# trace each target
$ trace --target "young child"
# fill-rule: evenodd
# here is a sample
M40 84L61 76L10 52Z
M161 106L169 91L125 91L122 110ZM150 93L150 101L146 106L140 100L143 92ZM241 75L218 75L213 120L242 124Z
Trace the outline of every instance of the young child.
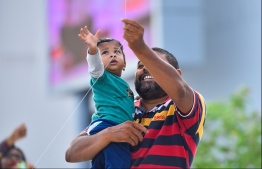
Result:
M118 40L107 38L99 40L100 30L97 31L95 35L89 32L86 25L85 27L80 29L80 33L78 36L86 43L88 48L87 55L88 66L91 77L90 84L92 88L96 110L92 117L92 121L85 131L87 134L92 135L108 127L116 125L128 120L133 121L134 105L134 96L128 84L120 77L126 65L125 56L122 45ZM130 168L131 164L131 158L128 143L111 143L92 160L92 168Z

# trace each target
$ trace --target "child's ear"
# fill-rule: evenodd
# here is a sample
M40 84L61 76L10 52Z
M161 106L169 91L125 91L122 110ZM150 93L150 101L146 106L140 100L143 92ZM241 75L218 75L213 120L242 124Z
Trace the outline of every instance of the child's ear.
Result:
M125 71L126 65L126 64L125 62L122 70Z

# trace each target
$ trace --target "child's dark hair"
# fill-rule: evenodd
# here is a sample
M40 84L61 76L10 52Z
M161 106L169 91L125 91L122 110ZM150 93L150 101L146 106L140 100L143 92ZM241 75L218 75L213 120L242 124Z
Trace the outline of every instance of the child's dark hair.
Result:
M123 50L123 46L119 41L112 38L102 38L97 42L97 46L98 46L103 43L105 42L109 42L113 41L117 43L119 46L119 47L121 50L123 54L124 62L126 62L126 60L125 55Z

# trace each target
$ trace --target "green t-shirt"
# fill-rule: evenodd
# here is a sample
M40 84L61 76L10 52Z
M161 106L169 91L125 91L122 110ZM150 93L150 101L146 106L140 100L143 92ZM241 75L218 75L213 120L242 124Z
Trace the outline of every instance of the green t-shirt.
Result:
M117 123L121 123L126 121L129 120L133 121L133 115L135 110L134 107L134 95L128 84L120 77L111 73L107 72L109 71L104 70L104 74L100 77L99 78L95 78L91 77L90 83L92 87L93 95L93 99L95 103L96 112L92 115L92 121L100 119L105 119L113 121Z

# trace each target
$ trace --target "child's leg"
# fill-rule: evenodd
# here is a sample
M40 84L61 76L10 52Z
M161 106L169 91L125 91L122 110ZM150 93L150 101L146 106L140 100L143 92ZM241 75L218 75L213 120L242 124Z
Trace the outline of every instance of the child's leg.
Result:
M122 169L129 169L131 165L131 157L128 143L110 143L103 151L103 152L105 159L105 168L108 169L117 169L115 168Z
M131 162L131 158L128 143L111 143L104 149L99 153L92 159L92 169L107 168L130 168ZM92 122L90 125L87 129L87 133L91 135L92 135L108 127L116 125L117 124L113 122L108 120L103 119Z
M105 160L104 156L103 151L101 151L92 159L91 163L92 165L91 169L97 169L102 168L100 169L105 168Z

